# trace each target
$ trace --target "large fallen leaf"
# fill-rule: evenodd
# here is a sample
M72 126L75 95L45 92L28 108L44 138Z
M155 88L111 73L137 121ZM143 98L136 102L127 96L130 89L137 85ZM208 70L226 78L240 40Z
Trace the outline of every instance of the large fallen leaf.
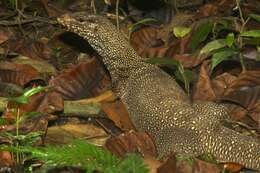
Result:
M10 32L0 31L0 44L4 43L6 41L10 38L11 34Z
M34 80L42 80L44 81L37 70L31 66L26 64L18 64L5 61L2 61L0 64L0 79L2 82L11 83L18 85L23 87L31 81Z
M133 47L137 52L137 53L143 57L154 57L156 51L156 55L164 55L167 49L163 49L164 42L163 41L160 37L160 32L159 28L151 27L145 27L136 31L131 34L130 42ZM160 49L157 48L159 47Z
M106 145L105 145L110 151L118 156L123 157L128 153L135 153L133 152L141 153L141 155L146 156L151 156L156 157L157 154L156 151L155 147L151 138L147 133L145 133L130 131L132 132L125 133L115 137L113 137L107 140Z
M37 70L40 74L51 76L56 75L57 71L54 66L53 66L49 63L48 63L45 61L40 59L36 60L38 59L33 59L23 56L19 56L17 57L13 59L12 58L12 62L19 64L27 64L31 66Z
M70 122L63 125L60 125L49 127L45 138L45 143L48 144L65 144L70 142L76 139L87 139L89 143L90 142L94 144L99 146L103 146L109 136L103 129L92 124L80 123L76 123Z
M123 130L130 131L128 130L135 129L135 128L129 117L128 113L124 105L121 101L117 101L113 102L104 102L102 105L102 109L110 119L114 122L116 126Z
M210 78L210 61L203 61L205 62L201 65L199 77L198 81L195 86L192 98L194 99L192 100L200 100L207 101L211 101L216 99L216 96L212 87L211 81Z
M56 92L60 93L65 100L75 100L97 95L107 87L109 83L109 78L104 69L99 62L95 59L92 59L88 62L83 62L65 71L50 81L49 84L54 87Z
M158 172L156 173L177 173L177 160L175 156L176 155L170 155L170 157L168 157L166 161L163 163L162 164L158 169Z
M28 57L32 59L45 60L50 60L53 58L52 55L52 51L50 47L45 43L42 41L29 40L19 39L21 40L16 40L8 43L7 48L11 50L8 51L19 53L20 55Z

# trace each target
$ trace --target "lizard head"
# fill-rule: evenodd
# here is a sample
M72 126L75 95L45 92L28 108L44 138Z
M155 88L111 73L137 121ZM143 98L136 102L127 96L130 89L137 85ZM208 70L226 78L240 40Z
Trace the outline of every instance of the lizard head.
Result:
M94 49L102 56L106 56L108 54L106 53L118 52L123 51L125 47L125 38L123 38L122 34L118 33L116 28L109 20L104 17L96 15L91 15L84 13L76 13L72 14L66 14L58 18L57 17L58 23L59 23L65 27L69 31L77 34L87 40Z
M104 17L96 15L91 15L84 13L76 13L72 14L66 14L62 16L57 19L60 24L67 28L67 30L76 34L82 37L96 50L98 54L102 56L103 61L110 72L122 69L133 67L137 64L141 64L141 58L136 53L134 49L130 46L128 41L125 38L123 34L119 31L117 29L109 20ZM140 61L139 63L134 62L136 61Z

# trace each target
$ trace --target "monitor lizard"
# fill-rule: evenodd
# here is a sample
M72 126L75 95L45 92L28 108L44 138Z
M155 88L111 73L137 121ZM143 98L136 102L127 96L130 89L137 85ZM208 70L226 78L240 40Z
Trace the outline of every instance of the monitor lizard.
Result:
M137 130L148 132L153 138L160 157L163 157L172 152L178 153L190 156L198 156L202 154L209 153L213 155L219 161L239 163L249 168L253 169L260 170L260 142L252 137L245 136L222 125L221 121L229 117L226 105L210 102L205 102L191 103L187 95L172 77L156 66L151 64L145 63L139 55L135 51L124 37L109 20L104 17L97 15L89 15L85 13L76 13L74 14L66 14L58 18L58 22L67 28L67 30L75 33L87 40L90 44L102 57L105 65L110 73L116 94L121 98L127 109L130 117Z

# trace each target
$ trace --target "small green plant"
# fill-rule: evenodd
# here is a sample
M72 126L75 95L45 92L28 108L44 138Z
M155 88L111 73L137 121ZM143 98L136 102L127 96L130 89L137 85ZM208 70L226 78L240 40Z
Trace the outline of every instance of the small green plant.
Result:
M33 114L27 114L21 115L20 112L20 106L24 104L28 104L29 97L30 97L40 92L44 91L50 87L45 87L39 86L34 88L26 90L25 91L21 96L16 97L12 97L8 99L10 104L13 105L8 109L12 109L12 111L15 117L16 130L16 134L18 137L19 133L19 125L22 120L27 119L27 117L29 117Z
M208 42L200 51L199 55L206 55L208 56L212 55L211 59L212 63L211 70L213 71L218 64L233 57L238 57L243 71L247 70L246 69L243 56L242 51L245 45L244 40L251 40L252 44L254 39L259 39L260 37L260 30L245 30L247 22L251 19L253 19L259 22L260 16L255 14L250 14L248 18L245 20L242 13L240 6L240 1L236 0L238 11L239 9L239 18L238 20L240 21L241 25L238 30L238 33L233 32L229 32L226 36L225 38L215 39L212 41ZM227 29L231 30L228 27L228 21L230 21L230 19L226 19L221 21L217 21L223 29ZM213 37L216 38L217 33L216 32L216 25L215 23L215 28L213 27L214 32L213 33ZM196 46L198 41L195 41L195 46L194 45L192 41L192 47L197 47ZM256 48L259 48L257 47L259 43L255 42Z
M8 98L9 104L8 110L11 112L14 117L14 122L16 130L16 134L9 133L5 133L7 132L0 134L4 137L8 138L11 143L9 144L18 148L22 145L26 146L27 145L31 145L37 140L38 140L41 134L37 132L33 132L25 135L20 135L19 130L20 123L24 122L27 119L33 116L38 116L39 114L40 113L35 113L29 112L25 113L21 113L20 108L21 105L28 104L28 100L31 96L40 92L44 91L50 87L43 87L39 86L34 88L25 90L21 96ZM23 154L18 152L14 154L16 154L16 161L17 163L21 163L24 159ZM1 117L0 119L1 125L5 125L7 122L5 119Z
M62 146L57 146L51 145L43 147L39 147L23 146L19 147L13 146L5 146L7 145L0 146L0 150L5 151L20 152L25 153L30 156L31 159L41 160L45 162L44 169L46 170L55 166L73 166L80 167L86 170L86 173L91 173L94 171L105 173L114 173L118 172L123 173L147 173L148 169L139 156L135 154L131 154L127 155L124 159L120 159L115 156L109 152L99 147L93 145L83 140L76 140L68 144Z
M9 151L15 153L16 159L16 163L23 165L27 161L40 160L46 162L41 170L42 171L52 168L56 166L76 166L85 169L87 173L93 172L94 170L106 173L122 172L123 173L144 173L148 172L148 168L144 164L141 158L134 154L129 154L125 159L120 159L115 156L109 152L101 148L97 147L82 140L76 140L66 145L62 146L53 146L39 147L37 148L32 146L36 141L40 139L41 133L37 132L33 132L26 134L20 134L19 129L20 123L23 122L30 117L39 115L39 113L31 112L21 113L20 106L28 103L29 97L40 92L48 90L51 87L43 87L39 86L31 89L25 90L23 94L17 97L9 98L9 101L12 106L10 108L15 118L14 121L16 128L16 132L15 134L7 132L1 134L1 136L11 141L9 145L0 145L0 151ZM30 163L26 169L31 172L34 171ZM0 121L1 125L6 123L5 119L1 118Z

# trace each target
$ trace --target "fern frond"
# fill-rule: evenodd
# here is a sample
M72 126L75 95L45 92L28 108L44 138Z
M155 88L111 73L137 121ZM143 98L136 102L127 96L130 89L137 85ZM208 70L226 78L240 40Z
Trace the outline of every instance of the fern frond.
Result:
M34 148L30 146L21 146L17 147L13 146L0 146L0 150L6 150L14 152L21 152L30 154L33 158L45 161L45 164L51 166L78 166L84 169L89 173L93 172L94 170L105 173L118 173L116 172L125 173L147 173L148 169L143 163L141 158L135 154L128 155L125 159L121 160L109 152L101 148L94 145L90 144L85 141L81 140L76 140L71 143L63 146L48 146L41 148Z

